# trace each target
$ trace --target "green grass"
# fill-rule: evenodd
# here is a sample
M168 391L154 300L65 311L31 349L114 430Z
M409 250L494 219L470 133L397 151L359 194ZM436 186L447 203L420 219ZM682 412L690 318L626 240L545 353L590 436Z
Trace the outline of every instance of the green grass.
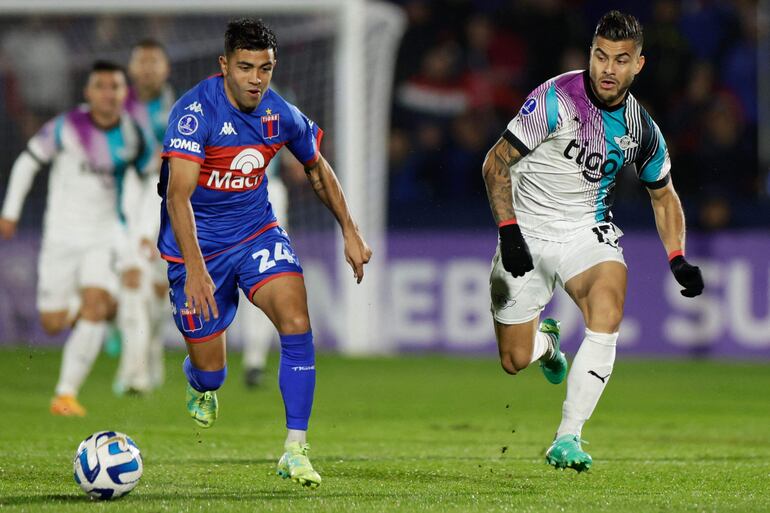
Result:
M325 479L320 489L311 492L272 475L283 443L283 410L275 381L253 393L243 387L237 354L231 360L229 381L219 393L221 409L218 424L208 431L198 430L186 414L180 352L168 355L168 382L163 389L146 398L114 398L110 387L116 361L100 358L80 397L90 414L84 419L53 418L47 408L60 365L58 351L22 348L0 352L0 511L56 512L85 511L144 512L213 512L260 511L303 512L458 511L636 512L645 511L770 511L770 368L767 364L670 361L620 361L595 415L584 431L595 466L590 472L556 471L544 464L543 454L558 424L564 387L547 384L536 367L516 377L505 376L494 359L463 359L432 356L388 359L352 360L320 354L316 403L311 425L312 461ZM145 466L142 481L130 495L112 503L91 502L73 482L71 461L76 447L91 432L108 429L124 431L132 436L142 450Z

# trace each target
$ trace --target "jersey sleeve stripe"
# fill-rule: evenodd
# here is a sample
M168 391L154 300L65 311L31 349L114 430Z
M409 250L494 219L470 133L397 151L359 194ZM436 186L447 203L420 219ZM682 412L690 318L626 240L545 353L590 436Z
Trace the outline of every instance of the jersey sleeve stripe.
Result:
M665 187L669 183L671 178L669 173L659 180L652 182L646 182L642 181L647 188L652 190L659 189Z
M506 140L510 144L519 152L522 157L526 156L531 150L507 128L502 134L502 138Z
M203 165L204 160L203 158L181 152L172 151L162 152L161 156L164 158L178 158L191 161L196 162Z
M41 158L29 147L26 147L24 151L35 161L41 166L46 165L48 162Z
M546 95L546 113L548 129L549 134L554 132L557 126L558 120L558 99L557 97L554 83L552 83L548 89Z

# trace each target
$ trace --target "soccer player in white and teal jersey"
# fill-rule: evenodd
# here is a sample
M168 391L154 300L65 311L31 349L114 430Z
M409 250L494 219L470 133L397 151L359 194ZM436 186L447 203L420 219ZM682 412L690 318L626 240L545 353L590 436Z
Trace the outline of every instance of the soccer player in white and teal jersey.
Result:
M121 207L125 180L134 169L145 175L150 164L153 146L139 126L123 109L127 93L127 80L123 68L112 62L98 61L92 65L84 91L86 104L58 116L44 125L14 163L0 219L0 235L7 240L14 235L23 204L37 172L47 165L51 165L38 271L37 306L43 328L52 335L72 327L63 349L61 370L50 409L54 415L83 416L86 412L76 397L96 358L106 333L108 317L113 316L117 285L115 261L125 253L125 216Z
M602 17L596 28L590 50L590 70L566 73L549 80L533 91L485 159L483 172L491 208L499 229L499 245L494 257L490 283L494 324L502 367L513 375L537 360L550 383L560 384L567 375L567 362L559 347L559 323L549 318L538 324L540 314L551 298L556 284L562 286L581 310L586 326L584 339L574 359L567 380L567 393L555 439L546 454L547 462L557 468L589 469L593 459L581 447L582 426L590 417L612 373L626 290L627 271L619 243L620 231L612 222L611 208L617 173L634 171L650 195L658 231L675 278L683 286L682 295L692 297L699 295L705 286L699 269L685 261L685 222L681 205L671 181L669 156L659 128L628 90L644 64L642 28L636 18L613 10Z

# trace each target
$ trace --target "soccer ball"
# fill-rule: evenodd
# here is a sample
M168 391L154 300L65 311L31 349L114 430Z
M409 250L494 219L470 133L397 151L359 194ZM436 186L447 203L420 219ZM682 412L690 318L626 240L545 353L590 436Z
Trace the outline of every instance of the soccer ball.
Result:
M74 479L89 496L98 499L112 499L120 497L130 492L137 484L143 472L143 464L140 452L133 440L123 433L111 431L100 431L91 435L81 442L77 449L73 463L74 469Z

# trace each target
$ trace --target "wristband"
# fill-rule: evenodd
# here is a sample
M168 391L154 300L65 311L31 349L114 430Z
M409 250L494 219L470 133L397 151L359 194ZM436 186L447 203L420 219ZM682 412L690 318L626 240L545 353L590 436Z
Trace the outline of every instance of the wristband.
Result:
M501 228L505 226L518 224L516 218L512 218L512 219L505 220L498 223L498 227Z
M684 250L679 249L681 250L676 250L669 253L668 256L668 261L671 262L675 257L680 256L684 257Z

